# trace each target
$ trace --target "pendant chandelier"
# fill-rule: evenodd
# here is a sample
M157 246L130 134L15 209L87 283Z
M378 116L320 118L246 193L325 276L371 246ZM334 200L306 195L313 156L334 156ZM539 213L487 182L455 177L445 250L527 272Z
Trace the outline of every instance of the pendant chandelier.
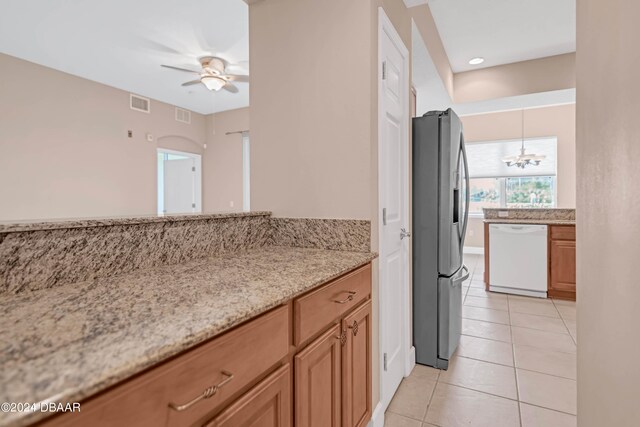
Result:
M542 160L544 160L546 156L545 155L527 154L525 149L524 130L524 108L522 111L522 143L521 147L520 154L513 156L503 158L502 161L509 167L514 166L518 168L524 169L528 166L538 166Z

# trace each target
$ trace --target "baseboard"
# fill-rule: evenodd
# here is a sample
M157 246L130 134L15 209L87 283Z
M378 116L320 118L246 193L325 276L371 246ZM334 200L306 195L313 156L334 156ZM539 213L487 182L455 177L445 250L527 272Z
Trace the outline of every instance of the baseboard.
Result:
M416 351L414 346L411 346L408 353L406 370L405 371L405 377L408 377L414 368L416 364Z
M384 411L381 402L378 402L373 412L372 417L370 421L367 426L368 427L384 427Z
M465 246L463 250L463 252L467 254L471 254L484 255L484 248L482 247L475 247Z

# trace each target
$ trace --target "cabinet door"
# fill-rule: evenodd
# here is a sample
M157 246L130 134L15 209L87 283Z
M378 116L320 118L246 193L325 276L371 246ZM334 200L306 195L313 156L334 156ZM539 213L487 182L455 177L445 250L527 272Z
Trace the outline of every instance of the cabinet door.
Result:
M347 338L342 354L342 377L343 427L357 427L366 426L371 417L371 330L372 326L371 311L371 300L363 304L343 320L343 330L346 330Z
M341 340L342 333L340 324L336 326L312 342L303 350L295 356L295 423L296 427L325 427L340 427L341 405Z
M550 245L550 269L549 292L551 297L571 298L575 299L576 285L576 245L575 241L567 240L551 240Z
M290 365L286 364L257 385L230 406L214 419L204 426L209 427L231 427L240 426L263 427L291 427L291 380Z

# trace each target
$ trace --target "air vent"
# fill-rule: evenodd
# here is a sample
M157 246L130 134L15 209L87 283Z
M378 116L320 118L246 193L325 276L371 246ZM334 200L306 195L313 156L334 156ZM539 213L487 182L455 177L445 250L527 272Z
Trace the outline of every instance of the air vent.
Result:
M176 121L188 124L190 124L191 120L191 112L187 110L180 108L176 107L175 110L175 117Z
M132 94L130 94L130 108L137 111L148 113L150 113L150 100L147 98Z

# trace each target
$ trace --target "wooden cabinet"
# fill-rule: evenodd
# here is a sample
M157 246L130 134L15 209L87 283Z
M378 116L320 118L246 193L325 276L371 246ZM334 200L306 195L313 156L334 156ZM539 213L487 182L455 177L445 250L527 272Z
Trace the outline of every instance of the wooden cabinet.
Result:
M549 226L549 233L548 264L549 262L548 296L552 298L557 298L575 300L576 296L576 251L575 230L575 226Z
M371 302L368 301L343 320L343 329L347 335L346 342L342 350L342 372L343 382L342 399L343 427L359 427L366 426L372 414L371 403L371 331L372 325Z
M288 427L292 426L291 415L291 374L290 365L286 364L257 385L211 421L204 427L234 427L238 426L257 427Z
M371 265L368 264L294 299L172 359L83 402L81 412L62 414L40 422L47 427L113 426L152 427L194 427L199 426L218 427L247 426L260 427L321 426L364 427L371 418Z
M295 411L296 427L319 426L330 426L337 427L341 425L341 385L342 381L341 356L341 344L347 336L341 331L341 325L336 325L311 343L295 357Z
M328 426L359 427L366 426L371 416L371 301L366 301L348 315L338 324L313 341L295 357L295 399L296 427L318 426Z

